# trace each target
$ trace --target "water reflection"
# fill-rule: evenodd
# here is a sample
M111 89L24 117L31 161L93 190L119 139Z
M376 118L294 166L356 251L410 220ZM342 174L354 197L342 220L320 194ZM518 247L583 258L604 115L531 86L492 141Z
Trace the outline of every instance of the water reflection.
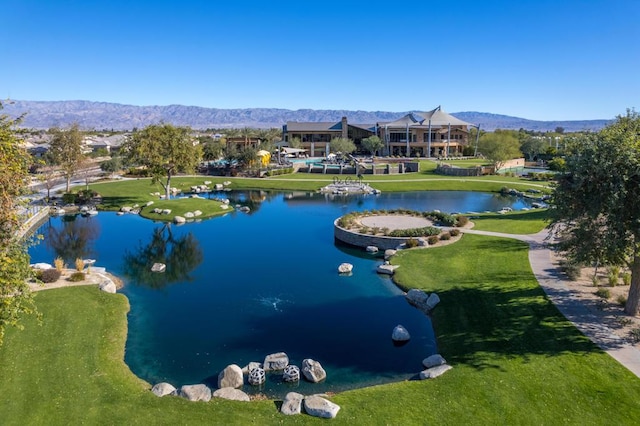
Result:
M198 241L191 232L179 237L173 235L171 224L165 224L153 229L150 242L145 245L141 244L135 251L126 251L124 257L124 265L123 270L126 276L139 285L155 289L160 289L170 284L178 282L190 282L194 280L190 275L203 259L203 253ZM166 271L162 273L151 272L151 268L154 263L162 263L166 265Z
M100 235L100 226L98 221L91 218L83 217L79 215L66 215L63 218L61 227L56 227L52 223L50 218L47 225L47 238L45 239L47 247L54 251L56 257L62 258L67 264L71 264L78 258L85 259L94 255L94 245Z

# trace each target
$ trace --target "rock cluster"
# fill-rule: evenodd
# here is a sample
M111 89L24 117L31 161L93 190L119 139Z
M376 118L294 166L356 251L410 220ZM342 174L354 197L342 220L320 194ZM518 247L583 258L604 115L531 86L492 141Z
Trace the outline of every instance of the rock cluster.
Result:
M421 290L413 289L406 293L405 297L409 304L417 308L426 314L429 314L436 306L440 301L439 296L435 293L428 294Z
M306 413L312 416L322 418L335 418L340 408L338 405L328 400L325 396L317 395L305 396L295 392L289 392L283 401L280 411L282 414L289 415L294 415L301 414L303 405Z

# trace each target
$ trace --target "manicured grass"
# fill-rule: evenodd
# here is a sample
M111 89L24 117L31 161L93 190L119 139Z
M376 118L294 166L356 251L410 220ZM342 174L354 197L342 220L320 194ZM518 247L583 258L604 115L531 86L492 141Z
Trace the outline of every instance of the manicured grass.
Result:
M640 380L596 347L566 320L546 298L531 273L525 244L514 240L471 235L466 235L457 243L437 248L403 251L391 261L400 265L396 278L403 288L420 288L438 293L442 301L432 315L440 351L454 369L438 379L427 381L410 381L340 393L331 398L343 408L331 424L396 424L401 425L446 424L614 424L618 425L635 424L640 416ZM39 293L35 299L45 319L41 328L28 319L25 331L10 329L0 353L0 391L5 397L5 403L0 405L2 424L278 424L304 424L321 422L308 416L285 417L278 413L273 401L193 403L173 397L157 398L148 391L149 385L136 378L123 362L128 304L124 296L104 294L92 287L73 287Z
M225 209L220 206L224 203L217 201L208 199L192 198L184 199L160 200L156 202L151 206L147 206L141 209L140 215L147 218L155 220L170 221L177 215L182 217L187 212L193 212L197 210L201 210L202 214L194 219L203 219L214 216L225 214L230 212L234 209L231 206ZM155 208L172 210L169 215L152 213Z
M446 164L462 168L472 168L478 166L491 166L491 163L486 160L482 159L465 159L463 160L442 160L439 162Z
M533 209L535 210L511 212L503 215L499 214L483 214L476 216L470 220L475 224L473 229L487 231L499 232L513 234L531 234L539 232L547 226L548 222L548 209Z

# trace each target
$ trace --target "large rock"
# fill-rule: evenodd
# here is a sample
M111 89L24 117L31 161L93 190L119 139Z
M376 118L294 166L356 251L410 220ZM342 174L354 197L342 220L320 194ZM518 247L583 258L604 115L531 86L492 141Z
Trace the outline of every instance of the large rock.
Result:
M226 387L217 390L213 393L213 397L225 399L230 400L248 402L250 401L250 397L244 392L238 389L230 387Z
M35 269L42 270L52 269L54 267L50 264L46 263L36 263L30 266Z
M314 383L320 382L326 378L326 372L322 366L319 362L312 359L304 359L302 363L302 372L305 378L310 381Z
M161 397L168 395L176 395L177 393L177 389L172 385L168 383L164 382L156 384L152 387L152 391L156 396Z
M408 303L417 308L423 312L428 314L431 309L428 302L429 295L422 290L412 289L404 296L408 302Z
M174 223L179 224L186 223L186 221L185 217L177 215L175 217L174 215L173 221Z
M326 399L319 396L309 396L304 399L304 407L306 412L310 415L315 417L326 418L335 418L340 408L338 405Z
M419 375L420 380L436 378L453 368L450 365L445 364L436 366L422 371Z
M193 385L185 385L180 388L179 395L182 397L191 401L210 401L212 394L210 388L203 384L197 384Z
M367 246L366 249L367 252L370 253L377 253L379 251L378 247L374 246Z
M253 369L258 368L262 368L262 364L258 362L252 362L254 361L250 362L242 369L244 375L245 374L249 374Z
M377 273L382 274L393 275L395 271L399 266L400 265L393 265L386 263L378 266L376 270Z
M286 353L282 352L271 354L266 356L263 363L263 367L265 371L279 370L283 370L289 363L289 359Z
M353 269L353 265L349 263L343 263L339 265L338 270L339 273L351 273Z
M426 301L427 309L431 310L435 308L435 307L440 301L439 296L435 293L431 293Z
M151 271L160 273L165 272L166 268L166 265L162 263L154 263L151 268Z
M116 293L117 289L115 283L111 280L109 279L105 279L104 281L99 284L99 289L104 292L113 294Z
M282 414L289 415L301 414L302 402L305 397L301 394L294 392L288 392L284 399L280 410Z
M425 368L429 369L430 368L446 364L446 360L439 354L434 354L424 359L422 362Z
M226 387L237 388L242 387L244 383L244 378L242 370L239 366L235 364L231 364L219 373L218 378L218 388L228 388Z
M404 326L400 325L398 325L393 329L392 336L392 340L398 342L404 342L409 341L411 337L409 333Z
M384 259L387 260L389 259L397 253L397 250L391 249L386 249L384 253Z

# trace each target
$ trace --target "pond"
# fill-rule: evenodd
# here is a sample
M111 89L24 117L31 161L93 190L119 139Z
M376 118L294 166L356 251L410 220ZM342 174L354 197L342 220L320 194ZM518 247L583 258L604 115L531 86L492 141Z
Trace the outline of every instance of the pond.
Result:
M120 291L128 297L131 305L125 360L135 374L152 384L165 380L175 386L204 382L216 388L217 373L230 364L244 366L252 361L262 362L267 354L284 351L298 367L306 357L319 361L327 371L327 379L318 385L302 382L293 386L281 382L279 375L270 375L264 388L256 388L246 385L244 391L278 397L293 389L304 394L342 390L408 379L420 371L422 359L438 351L428 317L411 307L389 277L376 274L375 269L382 260L361 250L336 245L333 236L333 220L353 210L405 208L418 210L465 211L496 211L504 207L519 209L529 206L527 200L484 193L464 192L414 192L342 197L309 193L248 191L216 194L250 207L250 213L233 212L224 216L180 226L152 222L136 215L119 216L105 211L94 217L71 216L52 217L39 230L45 237L44 242L30 249L32 262L51 262L59 254L72 266L76 257L97 259L96 264L123 278L126 286ZM401 323L413 336L407 345L395 346L391 340L392 329ZM337 266L344 261L354 264L352 276L339 276ZM154 260L167 263L167 270L164 274L151 273L149 269Z

